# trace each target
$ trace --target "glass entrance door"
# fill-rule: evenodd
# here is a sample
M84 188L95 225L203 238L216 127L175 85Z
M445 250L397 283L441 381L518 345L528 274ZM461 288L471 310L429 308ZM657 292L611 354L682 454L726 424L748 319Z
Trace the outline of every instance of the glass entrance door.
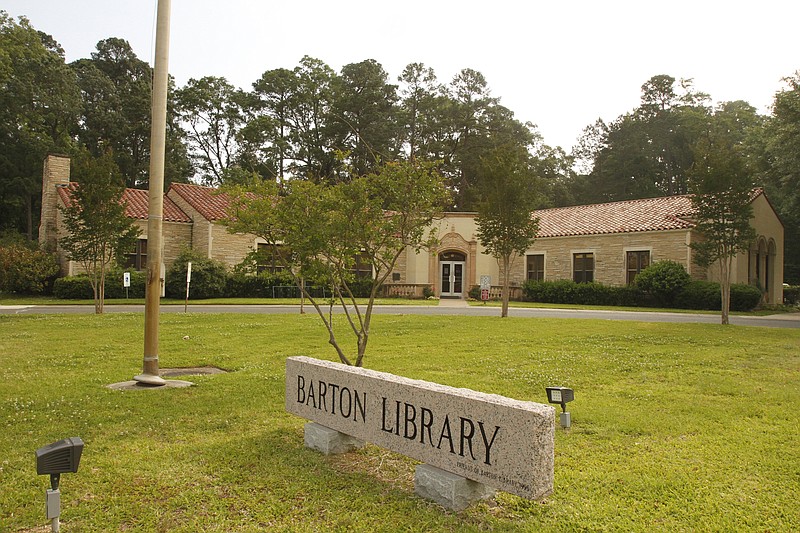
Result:
M461 297L463 294L463 282L464 262L449 261L451 262L440 262L441 286L441 296L446 297Z

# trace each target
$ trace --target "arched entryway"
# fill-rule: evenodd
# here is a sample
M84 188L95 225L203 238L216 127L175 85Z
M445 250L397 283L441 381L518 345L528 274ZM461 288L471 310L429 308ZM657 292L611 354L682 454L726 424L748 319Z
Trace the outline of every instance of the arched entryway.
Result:
M463 298L465 290L466 258L466 254L455 251L447 251L439 254L439 261L438 271L440 286L440 297L445 298Z
M748 269L749 273L749 282L759 288L763 294L765 303L773 303L773 296L776 272L775 271L777 247L773 239L766 240L762 235L750 248Z

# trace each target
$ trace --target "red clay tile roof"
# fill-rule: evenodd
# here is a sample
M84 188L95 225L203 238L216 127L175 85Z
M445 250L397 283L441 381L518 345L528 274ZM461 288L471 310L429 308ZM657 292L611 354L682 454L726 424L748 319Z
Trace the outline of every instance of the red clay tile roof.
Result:
M149 200L149 194L148 190L136 189L126 189L123 195L123 200L127 201L127 208L126 213L130 218L147 219ZM166 222L192 222L191 218L185 213L168 197L164 194L163 201L163 220Z
M230 204L230 199L228 195L223 193L222 194L216 193L217 189L197 185L173 183L169 188L174 191L205 218L210 221L216 221L227 217L227 210Z
M695 226L689 219L692 212L690 195L675 196L625 201L609 203L539 210L534 212L533 216L539 217L538 238L585 235L689 229Z
M127 203L126 208L126 215L131 218L146 220L148 214L149 194L147 190L126 188L121 199ZM188 223L192 222L189 216L185 213L170 199L165 195L163 201L163 220L166 222L179 222ZM67 187L58 187L57 191L65 206L71 205L72 198L71 194L79 184L71 181Z

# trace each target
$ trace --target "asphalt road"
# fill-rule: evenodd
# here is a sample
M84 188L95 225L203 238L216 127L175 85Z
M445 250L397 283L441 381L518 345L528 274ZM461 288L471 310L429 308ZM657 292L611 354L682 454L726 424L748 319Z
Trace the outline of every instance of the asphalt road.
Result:
M625 311L524 308L512 308L508 309L511 317L617 320L676 323L704 323L717 324L721 321L718 314L699 314ZM443 303L438 306L375 306L374 310L375 314L397 314L484 316L500 316L500 307L469 306L464 302ZM299 312L299 306L273 305L189 305L189 312L196 313L290 314ZM765 316L741 316L731 315L730 320L731 324L746 326L781 328L800 328L800 313ZM0 306L0 314L94 314L94 307L90 305L48 305L46 306ZM144 305L105 305L105 313L144 313ZM161 313L183 313L185 308L181 305L161 305ZM307 313L313 313L314 309L307 305Z

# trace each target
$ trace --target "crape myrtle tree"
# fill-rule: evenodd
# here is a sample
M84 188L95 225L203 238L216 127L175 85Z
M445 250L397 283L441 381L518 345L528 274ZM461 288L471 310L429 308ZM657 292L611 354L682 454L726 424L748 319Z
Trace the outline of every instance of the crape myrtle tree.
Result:
M698 265L708 268L715 264L719 270L721 293L721 324L729 324L731 272L734 259L739 253L746 252L755 238L755 231L749 222L752 217L753 171L747 155L747 133L756 118L755 109L741 101L722 105L695 146L695 161L689 174L696 227L702 238L691 244L694 254L694 260Z
M85 153L75 163L75 174L78 184L71 192L70 204L60 208L67 233L59 242L70 258L80 264L88 275L92 286L96 314L102 314L104 306L104 290L106 273L116 260L135 245L140 231L125 214L126 207L122 200L124 181L112 155L108 153L95 160Z
M250 233L262 238L278 253L303 295L314 307L328 331L329 340L342 362L349 365L362 366L368 343L374 302L381 286L391 274L401 254L421 251L435 244L435 236L429 230L433 221L441 216L449 197L443 178L436 172L431 162L386 162L369 174L330 184L301 180L290 180L280 193L278 183L254 179L253 184L226 187L225 192L231 196L231 208L226 222L230 231ZM357 260L371 265L372 277L366 304L357 302L353 288ZM355 337L355 353L345 349L340 339L334 318L344 316L344 328ZM333 296L326 302L312 296L306 284L329 287ZM341 307L342 315L333 315L335 306Z
M534 241L538 228L538 219L532 216L536 201L535 173L532 166L532 158L524 146L516 145L503 145L496 148L481 160L480 199L476 221L478 230L477 235L487 253L496 258L501 267L502 303L501 317L507 317L510 292L510 273L514 258L523 255Z

